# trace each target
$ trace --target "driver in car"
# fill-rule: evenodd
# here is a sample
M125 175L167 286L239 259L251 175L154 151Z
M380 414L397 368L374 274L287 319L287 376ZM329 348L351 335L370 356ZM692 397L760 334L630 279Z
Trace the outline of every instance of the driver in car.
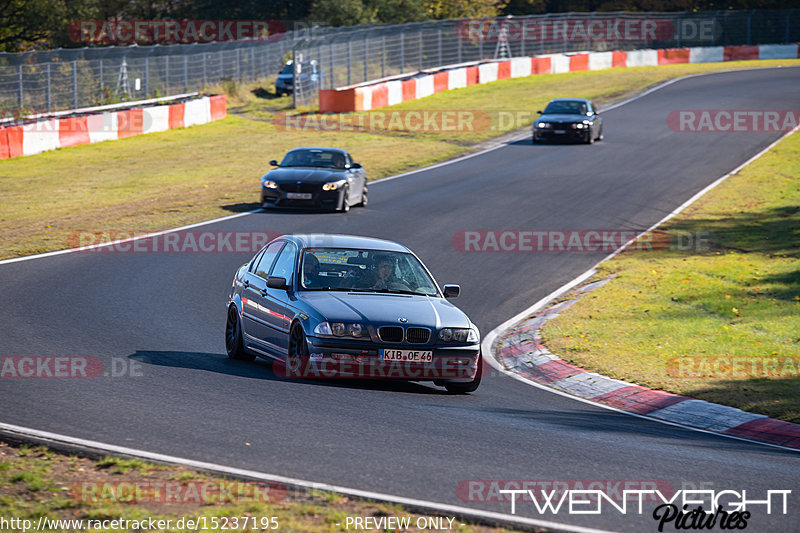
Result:
M321 286L321 281L319 275L319 260L313 255L305 253L303 263L303 286L307 288L313 288Z

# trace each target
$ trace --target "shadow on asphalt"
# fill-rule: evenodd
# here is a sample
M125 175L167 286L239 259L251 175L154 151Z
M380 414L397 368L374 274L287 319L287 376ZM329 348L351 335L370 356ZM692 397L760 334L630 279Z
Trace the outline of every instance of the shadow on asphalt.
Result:
M197 352L165 351L138 351L128 357L142 364L164 366L214 372L227 375L270 381L310 384L329 387L398 392L402 393L434 395L450 395L447 391L435 387L431 384L425 385L415 382L375 379L302 379L280 376L279 363L275 363L259 358L252 362L231 360L224 354Z

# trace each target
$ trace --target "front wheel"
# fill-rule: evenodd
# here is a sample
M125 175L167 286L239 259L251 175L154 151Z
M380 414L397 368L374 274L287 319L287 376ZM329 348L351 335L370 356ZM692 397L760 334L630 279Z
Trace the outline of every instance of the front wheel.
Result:
M368 190L366 185L364 185L360 202L356 206L362 207L366 207L368 203Z
M350 205L348 201L349 193L349 188L345 188L342 193L342 201L341 206L339 210L343 213L347 213L350 209Z
M304 330L300 324L295 324L290 331L286 364L286 370L287 376L296 377L302 377L305 373L308 364L309 356L308 346Z
M243 344L241 321L240 322L239 314L235 305L231 305L229 309L226 324L226 328L225 341L227 354L230 359L237 360L254 361L254 355L246 351Z

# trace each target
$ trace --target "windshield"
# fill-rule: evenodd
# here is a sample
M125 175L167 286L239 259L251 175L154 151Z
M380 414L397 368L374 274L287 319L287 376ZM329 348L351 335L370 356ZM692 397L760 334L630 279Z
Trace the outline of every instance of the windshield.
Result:
M585 115L587 112L587 103L580 101L555 101L548 104L544 111L544 114L576 114Z
M291 151L285 156L280 165L282 167L296 167L300 166L307 167L316 167L340 169L345 169L345 157L343 153L336 151L331 151L319 149L298 149Z
M438 291L434 282L420 262L410 253L354 249L330 248L310 248L303 251L301 267L301 288L307 290L349 291L364 292L382 292L402 294L417 294L437 297Z
M291 64L286 64L283 68L280 74L292 74L293 72L293 65Z

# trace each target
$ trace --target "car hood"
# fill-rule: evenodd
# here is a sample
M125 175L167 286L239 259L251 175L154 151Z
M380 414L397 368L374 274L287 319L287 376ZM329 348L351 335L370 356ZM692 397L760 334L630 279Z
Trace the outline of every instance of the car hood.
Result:
M358 322L371 324L376 326L391 325L423 326L432 328L451 327L469 327L470 322L466 314L449 302L439 297L433 297L410 295L313 291L300 292L300 298L317 311L325 320L333 322ZM404 317L408 320L402 324L399 319Z
M269 171L264 177L278 183L283 183L301 181L305 183L321 183L338 180L345 177L345 173L341 170L325 169L310 167L291 167L289 168L279 168Z
M590 120L590 117L584 115L566 114L543 114L538 118L536 122L551 122L574 123L582 122L584 120Z

